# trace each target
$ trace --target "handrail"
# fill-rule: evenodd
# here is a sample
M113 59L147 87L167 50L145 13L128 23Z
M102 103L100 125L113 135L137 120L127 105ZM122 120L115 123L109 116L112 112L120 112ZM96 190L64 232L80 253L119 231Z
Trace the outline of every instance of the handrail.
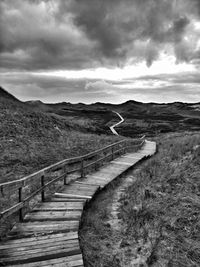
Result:
M63 166L64 165L74 163L76 163L82 160L87 159L102 151L119 144L125 141L126 140L122 140L118 142L117 142L100 149L89 153L82 156L75 157L63 160L53 164L38 171L34 173L17 180L12 181L3 183L0 184L0 190L5 187L16 185L19 183L20 185L24 186L26 185L26 181L32 178L39 178L37 177L43 175L49 171L58 170L58 168L62 168Z
M89 153L82 156L75 157L63 160L53 164L38 171L34 173L17 180L12 181L3 183L0 184L0 190L5 187L8 187L16 185L19 183L20 185L24 186L26 185L26 181L32 178L39 178L37 177L43 175L49 171L54 171L59 169L57 168L62 168L63 166L64 165L74 163L76 163L82 160L87 159L107 149L115 146L128 140L122 140L117 142L100 149ZM140 140L145 138L145 136L141 136L143 137L139 138ZM139 139L131 139L131 141L135 141Z
M113 160L117 154L121 154L126 153L127 150L133 147L139 147L143 145L145 136L140 137L142 138L134 139L126 139L116 142L105 147L89 153L85 155L71 158L63 160L44 168L43 169L25 177L17 180L0 184L0 191L3 193L5 189L8 189L15 186L15 189L18 189L18 199L19 199L18 203L0 213L0 220L4 219L16 212L19 211L19 217L22 222L23 218L23 214L22 210L30 200L38 194L41 193L41 197L43 202L45 200L44 189L55 183L60 180L63 179L65 185L67 183L66 176L76 172L80 172L80 177L84 177L86 169L87 169L93 166L97 169L97 165L104 160L110 158L110 160ZM32 179L36 179L41 178L41 186L24 199L22 199L22 190L28 183ZM62 170L62 173L55 178L45 184L44 178L46 173L47 175L51 171L55 172L55 171ZM100 158L95 158L95 160L84 166L85 161L94 157L98 156L102 153L100 152L104 152L107 151L107 155L103 154ZM80 166L78 168L71 170L67 170L67 166L80 162Z

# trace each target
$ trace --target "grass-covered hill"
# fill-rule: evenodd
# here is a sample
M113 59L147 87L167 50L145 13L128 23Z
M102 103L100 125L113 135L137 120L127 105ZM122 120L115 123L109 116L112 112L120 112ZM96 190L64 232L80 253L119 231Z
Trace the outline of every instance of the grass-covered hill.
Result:
M79 119L78 120L57 115L54 113L48 113L33 108L29 105L20 101L5 91L4 89L0 88L0 149L1 153L0 162L0 182L3 182L13 180L36 171L42 168L65 158L82 155L89 152L107 145L114 142L120 138L113 136L95 134L95 126L92 125L90 121Z
M97 103L89 105L81 104L71 104L66 102L55 104L46 104L36 101L30 101L27 103L37 110L42 110L49 113L53 113L66 118L86 121L100 132L107 132L110 130L107 126L119 119L110 111L117 111L124 117L125 121L124 123L119 125L117 129L120 134L125 136L134 137L143 134L154 136L160 133L191 131L196 131L200 130L200 103L193 104L177 102L167 104L147 103L142 103L131 100L121 104L116 105L101 103Z
M66 119L69 121L75 121L81 125L85 124L84 125L84 127L91 131L93 130L96 133L110 133L109 126L109 122L113 119L119 119L113 113L111 108L105 108L102 106L96 106L83 104L81 103L77 104L73 104L65 102L52 104L46 104L40 101L27 101L26 104L28 104L31 108L35 110L44 112L48 114L54 114L58 117L61 117Z
M160 133L180 132L189 131L196 131L200 130L200 103L193 104L177 102L165 104L149 103L141 103L133 101L129 101L117 107L117 109L125 119L125 122L118 127L119 132L120 132L124 135L132 136L142 133L149 135L154 136Z
M5 181L19 177L37 170L41 168L64 158L82 154L103 146L118 139L112 136L108 126L112 125L119 120L118 116L111 111L117 111L124 117L125 121L117 127L117 131L123 136L134 137L145 134L149 136L153 136L167 132L200 131L200 103L193 104L181 103L177 102L168 104L142 103L134 101L128 101L122 104L117 105L102 103L95 103L90 105L82 104L73 104L66 102L54 104L46 104L40 101L33 101L21 102L2 88L0 86L0 148L3 152L1 156L0 165L0 181Z

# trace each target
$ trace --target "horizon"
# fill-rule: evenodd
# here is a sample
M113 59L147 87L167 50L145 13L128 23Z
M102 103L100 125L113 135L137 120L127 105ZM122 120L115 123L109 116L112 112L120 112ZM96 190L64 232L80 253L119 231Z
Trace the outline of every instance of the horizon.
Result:
M34 100L40 100L46 103L54 103L66 101L72 103L84 103L88 104L99 102L117 104L132 100L145 103L171 103L175 102L192 103L200 103L200 2L196 0L153 0L149 1L127 0L108 1L96 0L84 0L80 2L69 0L50 0L42 1L9 0L0 2L1 13L0 68L0 77L2 86L11 93L23 101Z
M67 104L71 104L75 105L77 104L90 105L97 104L114 105L120 105L124 104L128 102L133 102L145 104L154 104L161 105L174 104L178 103L185 104L200 104L200 102L182 102L178 101L170 102L165 102L161 103L155 102L143 102L137 101L133 99L130 99L124 102L117 103L103 102L93 102L89 103L79 102L69 102L65 101L59 102L46 102L42 101L39 99L33 100L31 99L23 101L23 100L17 97L13 94L12 94L7 90L1 86L0 85L0 89L2 89L4 90L13 96L18 100L21 102L25 103L28 102L39 102L43 104L60 104L64 103Z

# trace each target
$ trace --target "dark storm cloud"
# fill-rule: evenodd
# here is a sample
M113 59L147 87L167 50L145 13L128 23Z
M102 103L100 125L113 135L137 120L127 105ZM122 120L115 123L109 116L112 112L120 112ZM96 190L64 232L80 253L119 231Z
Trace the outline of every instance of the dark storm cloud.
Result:
M66 68L73 69L78 69L91 66L96 63L92 54L92 42L89 40L74 26L69 14L65 14L65 20L62 24L58 22L55 17L54 8L56 8L56 1L52 7L53 1L35 1L9 0L0 2L1 8L1 25L0 32L1 36L0 43L0 50L1 56L0 67L7 69L25 69L29 70L34 69L61 69Z
M80 1L76 0L31 0L27 1L23 0L2 0L0 3L0 33L1 37L0 42L0 67L4 69L24 69L29 70L38 69L77 69L90 68L98 66L102 66L124 65L130 57L134 61L146 60L148 67L159 57L160 51L165 50L167 45L171 45L174 49L178 61L188 61L200 58L199 51L195 51L186 45L183 37L187 34L187 30L191 23L191 20L199 20L200 11L200 0L167 0L84 0Z
M118 0L110 0L106 1L94 0L90 0L80 1L76 0L71 2L71 11L73 14L76 25L85 31L88 37L98 42L99 48L105 57L112 58L125 58L127 52L131 49L130 44L134 46L134 42L138 40L152 40L146 48L145 54L148 65L151 65L154 60L158 57L159 49L155 49L155 44L170 43L180 43L186 27L190 22L188 15L187 10L182 11L175 5L175 1L155 0L145 0L141 1L135 0L126 0L122 1Z

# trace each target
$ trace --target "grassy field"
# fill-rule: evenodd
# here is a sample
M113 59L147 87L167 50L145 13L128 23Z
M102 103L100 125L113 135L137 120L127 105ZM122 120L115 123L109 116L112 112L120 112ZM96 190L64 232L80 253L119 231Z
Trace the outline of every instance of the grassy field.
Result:
M16 179L36 171L51 164L68 157L79 156L103 147L120 139L112 135L94 134L88 121L62 118L52 114L48 114L32 110L32 109L23 103L13 100L8 99L4 100L0 99L0 123L1 127L0 136L0 148L1 152L0 167L0 182L4 182ZM91 128L91 131L87 130Z
M124 178L112 185L102 192L85 212L82 227L80 233L86 265L87 266L140 266L195 267L200 266L200 215L200 183L199 179L200 175L200 134L180 134L174 134L162 135L156 139L158 146L158 153L153 157L139 166L139 170L136 169L127 174L134 177L134 182L123 194L119 202L118 217L122 222L122 229L119 231L113 231L109 223L109 218L113 195ZM116 252L115 246L122 249ZM129 258L129 264L124 260Z

